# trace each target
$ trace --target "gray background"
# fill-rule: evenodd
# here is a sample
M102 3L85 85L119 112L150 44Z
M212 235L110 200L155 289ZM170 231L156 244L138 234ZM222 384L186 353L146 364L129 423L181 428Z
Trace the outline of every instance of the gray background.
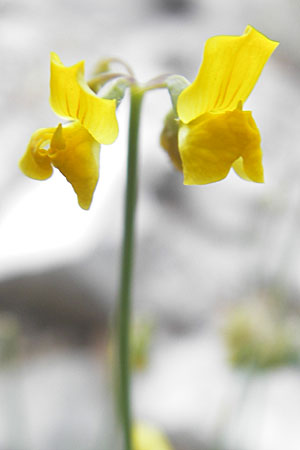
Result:
M266 183L262 185L244 182L232 172L225 181L204 187L184 187L181 175L174 170L159 145L159 136L164 116L171 105L165 91L150 92L144 101L140 145L140 175L134 296L134 312L136 319L153 325L148 366L133 376L134 415L137 419L156 424L166 433L177 450L216 449L299 450L300 379L297 365L287 365L261 372L234 369L229 363L222 329L231 311L238 306L275 308L291 321L295 346L299 340L299 170L300 97L299 80L300 3L296 0L229 1L131 0L127 1L15 0L0 2L0 149L0 341L2 354L0 372L0 450L81 450L114 448L114 423L111 374L107 358L108 331L114 311L117 290L125 174L128 102L126 97L118 112L120 134L115 144L101 149L100 179L90 212L80 210L72 189L59 173L42 183L27 179L18 170L17 164L34 129L56 125L58 121L49 106L49 53L54 50L67 66L84 58L88 76L99 59L110 56L121 57L132 66L140 81L144 82L162 73L179 73L192 80L197 73L205 40L216 34L241 34L248 23L280 43L245 106L252 111L261 133ZM258 329L268 326L263 322L256 321Z

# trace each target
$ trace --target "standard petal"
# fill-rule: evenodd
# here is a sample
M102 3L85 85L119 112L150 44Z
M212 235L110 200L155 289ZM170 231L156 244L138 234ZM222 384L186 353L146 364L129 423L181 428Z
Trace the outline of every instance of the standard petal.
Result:
M184 183L189 185L198 184L205 184L218 181L226 177L233 164L238 158L242 157L244 170L249 179L256 182L263 182L262 153L260 147L260 136L250 111L245 111L236 110L219 114L208 113L201 116L187 125L183 125L179 131L179 149L183 165Z
M189 122L205 112L219 112L236 109L237 105L239 101L245 102L257 81L261 72L269 57L278 45L278 42L272 41L256 30L252 26L247 26L242 36L218 36L208 39L205 45L203 61L198 74L194 82L181 93L178 99L177 109L180 119L185 123Z
M39 129L33 133L30 140L25 153L19 162L19 166L22 172L27 176L34 179L39 180L45 180L51 176L53 171L50 160L47 153L47 148L49 145L53 135L55 128L47 128L43 129Z
M71 184L77 195L79 205L84 209L89 209L98 180L99 176L99 161L100 145L91 135L88 131L77 122L74 122L65 127L58 126L53 136L48 154L53 164L66 178Z
M99 98L89 87L84 78L84 62L82 61L70 67L65 67L55 53L51 53L50 101L53 110L60 116L71 119L77 119L89 132L97 142L105 144L111 144L116 138L118 134L118 125L116 117L116 101Z

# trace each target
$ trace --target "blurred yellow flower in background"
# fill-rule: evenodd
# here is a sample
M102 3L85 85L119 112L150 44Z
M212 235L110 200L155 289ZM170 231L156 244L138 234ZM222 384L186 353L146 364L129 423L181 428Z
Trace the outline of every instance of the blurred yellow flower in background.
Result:
M57 168L72 185L77 195L79 205L84 209L89 209L95 188L97 184L99 175L99 162L100 144L111 144L116 138L118 134L118 126L116 116L116 101L100 98L90 89L84 78L84 61L69 67L64 66L56 54L51 52L50 103L52 108L56 114L72 121L63 125L59 124L56 128L43 128L34 132L27 147L26 151L19 163L20 168L25 175L38 180L44 180L50 177L53 171L53 166Z
M133 446L133 450L173 450L171 446L166 438L160 431L153 427L142 423L138 423L133 426L132 435Z
M204 184L218 181L226 177L231 167L244 179L259 182L264 182L262 159L262 154L260 146L260 135L250 111L243 111L242 107L256 83L265 64L279 43L269 39L248 25L242 36L218 36L208 39L205 46L203 61L198 74L194 82L182 91L178 98L177 111L181 123L178 136L178 145L183 167L184 179L184 184Z

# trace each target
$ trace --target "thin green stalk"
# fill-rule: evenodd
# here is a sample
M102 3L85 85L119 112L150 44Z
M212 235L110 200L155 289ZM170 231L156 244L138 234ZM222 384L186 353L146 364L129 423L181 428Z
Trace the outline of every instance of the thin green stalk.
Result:
M125 214L122 255L120 288L119 292L118 329L119 367L119 392L120 410L123 434L124 450L132 450L131 435L131 418L130 395L130 328L131 306L131 295L132 277L134 253L134 236L135 214L137 195L137 171L138 143L141 104L143 96L143 92L138 86L131 86L131 100L129 126L128 149L127 172L127 180L125 206Z

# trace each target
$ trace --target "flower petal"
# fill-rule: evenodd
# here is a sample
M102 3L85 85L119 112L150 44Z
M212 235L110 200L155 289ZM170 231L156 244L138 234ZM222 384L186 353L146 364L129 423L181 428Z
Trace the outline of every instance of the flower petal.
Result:
M241 178L247 181L251 181L251 180L247 175L244 169L244 164L243 159L244 158L240 157L235 161L233 162L232 166L237 175Z
M181 93L178 99L177 109L180 119L185 123L189 122L205 112L221 112L227 110L234 110L240 100L243 104L255 85L264 66L272 53L278 45L278 43L269 39L252 27L247 25L243 36L218 36L208 39L205 46L203 61L198 74L194 82Z
M60 116L71 119L77 119L89 132L97 142L105 144L111 144L116 138L118 134L118 126L116 116L116 101L100 98L90 89L84 78L84 62L82 61L70 67L65 67L55 53L51 53L50 103L55 112Z
M40 180L44 180L50 177L53 171L50 160L48 156L46 147L48 146L55 130L55 128L46 128L42 129L39 129L33 133L30 140L25 153L19 162L19 166L22 172L27 176L34 179Z
M88 131L77 122L73 122L65 127L58 126L53 136L50 149L48 153L52 163L66 178L71 183L73 188L77 195L79 205L84 209L89 209L98 180L99 176L99 161L100 145L91 135Z
M237 110L219 114L207 113L201 116L187 125L183 125L179 131L179 149L183 165L184 183L189 185L196 184L205 184L218 181L226 177L232 165L238 158L243 157L243 169L250 180L257 182L263 182L262 153L260 147L260 135L250 111L244 111Z
M246 158L240 157L234 162L232 166L237 175L241 178L247 181L254 181L262 183L264 182L264 177L263 173L261 160L258 158L252 161ZM251 177L247 175L251 173Z

